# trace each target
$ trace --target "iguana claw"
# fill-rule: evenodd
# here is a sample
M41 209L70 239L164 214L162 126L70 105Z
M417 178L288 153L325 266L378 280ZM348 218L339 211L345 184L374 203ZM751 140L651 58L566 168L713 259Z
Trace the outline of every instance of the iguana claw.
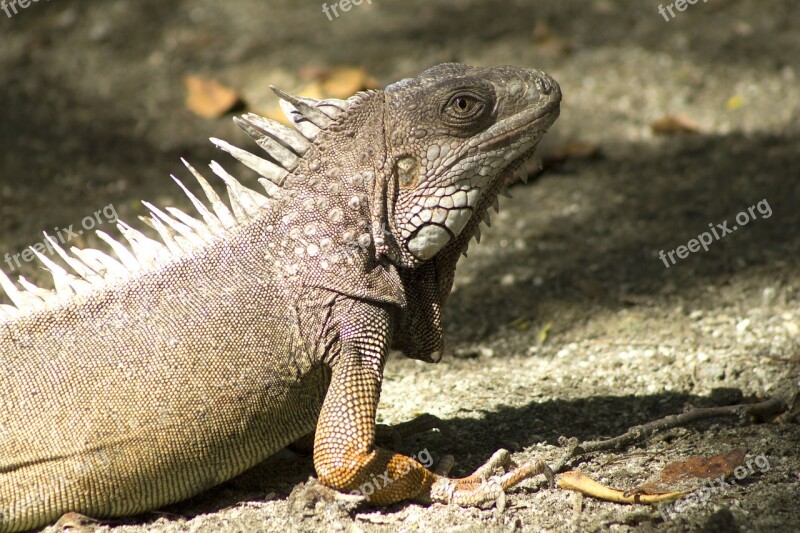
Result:
M525 480L540 474L544 474L548 482L549 487L553 487L554 475L551 469L543 461L538 460L518 466L514 464L508 451L501 448L487 462L468 477L457 479L437 476L428 492L420 496L416 499L428 502L452 503L463 506L474 506L481 507L495 505L501 509L505 507L505 491ZM502 475L492 477L498 469L502 471Z

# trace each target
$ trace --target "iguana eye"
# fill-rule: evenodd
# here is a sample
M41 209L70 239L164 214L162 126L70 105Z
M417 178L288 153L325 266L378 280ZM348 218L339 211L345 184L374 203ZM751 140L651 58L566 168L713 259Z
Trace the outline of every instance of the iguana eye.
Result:
M467 118L478 114L483 108L483 104L480 100L473 96L468 94L457 94L451 98L447 106L447 110L451 112L455 116L462 118Z
M467 113L472 110L472 109L476 103L473 99L467 97L459 96L455 98L453 103L456 111Z

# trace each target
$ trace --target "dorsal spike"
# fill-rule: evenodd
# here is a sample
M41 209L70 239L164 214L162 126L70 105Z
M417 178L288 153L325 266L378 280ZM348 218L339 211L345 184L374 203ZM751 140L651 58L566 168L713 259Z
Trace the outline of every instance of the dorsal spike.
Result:
M343 113L347 111L349 104L347 100L338 99L334 98L327 98L318 102L318 107L325 112L336 113Z
M0 304L0 317L4 317L10 319L15 319L21 314L19 309L13 306L4 304Z
M89 267L82 262L71 256L61 247L55 239L46 233L44 233L45 238L47 239L51 246L67 265L69 265L80 277L89 282L93 282L101 280L100 276Z
M284 114L288 120L295 124L296 127L304 137L312 141L315 139L321 130L319 127L309 120L304 120L302 114L289 102L285 100L279 100L279 104Z
M300 159L294 152L276 140L271 136L260 132L255 128L245 121L235 117L234 122L243 130L284 169L291 172L298 166Z
M250 216L247 210L245 209L240 201L240 197L236 195L234 191L231 187L227 187L227 190L231 208L236 218L240 223L244 223L250 220Z
M227 152L235 158L256 172L261 176L268 179L277 185L282 186L286 178L290 174L287 170L273 163L244 150L234 146L227 142L216 138L210 138L211 142L219 148Z
M166 224L170 229L190 242L198 244L202 244L203 240L194 233L191 228L173 218L151 203L144 201L142 203L150 210L152 214Z
M345 113L347 106L347 102L339 99L332 99L318 100L311 98L298 97L299 100L313 107L324 114L330 119L335 122L338 122Z
M213 235L202 221L196 219L176 208L172 207L167 207L166 209L172 217L183 224L180 225L186 227L190 230L187 234L180 231L181 235L198 245L213 241Z
M44 301L55 295L54 292L40 287L32 283L23 276L19 276L18 281L23 288L29 293L39 298Z
M335 122L332 118L317 108L319 101L314 99L295 97L273 86L269 86L280 99L291 103L298 112L305 118L313 123L318 127L322 129L327 129Z
M220 165L215 161L211 161L210 167L214 173L224 181L228 187L229 195L237 200L239 204L243 207L247 215L254 216L260 212L268 204L268 198L244 186L232 176Z
M281 193L281 189L276 185L270 181L265 178L259 178L259 182L265 190L268 195L272 198L279 197Z
M170 255L169 251L165 245L147 237L124 222L119 221L117 225L121 233L129 242L136 257L140 264L145 263L154 266Z
M1 269L0 272L0 285L5 291L11 301L17 308L22 309L27 307L36 305L42 302L40 298L33 294L26 291L20 291L13 282Z
M218 234L224 232L224 227L219 218L206 207L179 179L173 175L172 178L181 188L200 214L205 222L211 233Z
M127 276L128 272L123 265L107 254L99 250L89 248L87 249L79 249L71 246L70 251L102 276L108 280L123 279Z
M182 159L184 165L188 168L200 185L210 202L212 207L224 229L231 229L236 225L236 221L228 208L222 201L210 185L201 174L184 159Z
M116 254L121 262L121 263L127 270L132 272L138 270L139 264L134 255L121 243L116 240L106 233L98 229L95 234L102 240L107 243Z
M180 255L183 251L179 244L175 240L174 235L156 216L139 216L138 218L157 232L161 238L162 241L171 255L176 256Z
M77 293L84 291L86 282L81 283L78 279L68 273L60 266L55 263L46 256L38 251L34 247L30 247L29 248L39 260L50 272L52 276L57 294L70 296Z
M248 113L242 116L242 119L258 129L271 136L277 141L284 144L291 149L297 154L302 157L311 148L311 142L307 139L297 130L253 113Z

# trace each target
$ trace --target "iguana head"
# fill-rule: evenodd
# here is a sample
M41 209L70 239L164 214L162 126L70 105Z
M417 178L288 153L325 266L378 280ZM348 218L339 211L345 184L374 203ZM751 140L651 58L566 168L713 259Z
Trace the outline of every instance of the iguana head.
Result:
M458 64L444 64L429 69L416 78L403 80L388 87L385 92L388 164L393 168L394 201L388 204L390 229L400 253L400 266L413 267L435 258L456 260L479 229L479 223L486 217L489 206L496 205L498 193L505 187L505 181L531 157L539 140L558 116L561 93L558 84L546 74L538 70L509 67L481 68Z

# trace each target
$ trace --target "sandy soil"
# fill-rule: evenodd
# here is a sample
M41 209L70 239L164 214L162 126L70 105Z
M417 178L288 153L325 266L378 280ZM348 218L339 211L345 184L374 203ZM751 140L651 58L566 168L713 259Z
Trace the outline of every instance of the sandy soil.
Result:
M110 204L124 221L145 212L138 200L187 207L169 173L185 175L179 156L199 163L219 156L205 139L212 135L244 143L229 117L202 119L185 110L182 77L192 73L214 78L240 91L254 110L272 106L268 83L297 91L311 69L361 65L383 85L443 61L537 66L554 75L565 94L561 117L539 152L547 158L576 141L599 147L596 157L567 157L529 185L517 185L479 247L462 264L445 319L451 349L438 366L394 358L389 364L379 416L383 423L399 422L425 411L447 420L453 436L431 432L406 440L403 451L456 456L455 475L467 474L500 447L511 449L517 462L538 457L554 464L563 454L559 436L593 439L617 435L630 426L686 409L760 399L797 388L800 375L800 232L800 12L791 0L699 2L665 22L655 1L565 0L559 2L450 0L373 0L328 21L319 2L121 0L94 2L36 2L9 19L0 11L0 252L13 254L41 240L41 229L66 228ZM670 431L620 452L596 454L570 463L606 483L624 488L637 485L671 461L746 447L751 458L764 453L770 465L704 503L665 519L654 507L605 503L530 481L511 491L505 511L405 504L382 510L366 508L347 513L330 506L305 507L289 494L314 472L310 458L284 452L237 479L165 511L102 526L115 531L392 531L396 530L701 531L798 531L800 525L800 432L796 421L759 423L719 420ZM666 269L658 251L670 252L725 220L732 228L743 211L749 223ZM650 126L661 117L680 113L698 124L696 134L658 135ZM34 263L18 269L37 282L46 279ZM93 246L97 241L86 232L72 244Z

